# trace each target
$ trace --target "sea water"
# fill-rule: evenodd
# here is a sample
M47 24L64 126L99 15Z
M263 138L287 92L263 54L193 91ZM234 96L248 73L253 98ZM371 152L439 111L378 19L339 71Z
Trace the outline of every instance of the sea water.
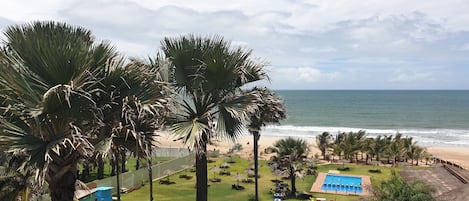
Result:
M394 135L398 132L406 136L413 137L420 145L457 146L469 146L469 91L412 90L408 91L388 90L384 91L366 90L323 90L303 90L301 91L276 91L277 94L283 98L286 106L288 118L275 126L267 126L260 135L287 137L285 136L309 137L313 138L323 132L329 132L334 135L340 132L356 132L360 130L365 130L368 136L373 137L380 135Z

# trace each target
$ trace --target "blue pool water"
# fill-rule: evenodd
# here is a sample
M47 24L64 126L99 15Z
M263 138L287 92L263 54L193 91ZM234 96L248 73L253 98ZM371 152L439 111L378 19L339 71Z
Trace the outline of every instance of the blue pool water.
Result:
M325 178L324 182L321 188L322 190L331 191L350 193L361 193L363 192L362 185L362 178L360 177L348 176L339 175L335 175L328 174Z

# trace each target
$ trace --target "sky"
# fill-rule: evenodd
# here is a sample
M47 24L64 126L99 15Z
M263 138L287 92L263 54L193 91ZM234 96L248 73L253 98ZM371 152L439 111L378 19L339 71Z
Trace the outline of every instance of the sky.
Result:
M156 55L163 37L175 37L187 34L206 36L221 35L234 45L253 50L254 57L260 61L270 63L266 69L270 77L270 83L258 83L274 89L469 89L469 2L465 0L325 0L243 0L231 1L209 0L199 1L167 0L2 0L0 8L0 39L4 40L3 32L9 25L26 23L39 20L51 20L64 22L89 29L98 40L109 40L121 52L129 57L145 58Z

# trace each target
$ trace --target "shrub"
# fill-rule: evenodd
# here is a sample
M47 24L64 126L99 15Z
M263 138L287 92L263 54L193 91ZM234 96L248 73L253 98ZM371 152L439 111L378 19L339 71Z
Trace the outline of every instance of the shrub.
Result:
M337 170L342 171L350 171L350 167L338 167Z
M371 169L369 170L368 171L368 172L373 173L381 173L381 170L379 169Z

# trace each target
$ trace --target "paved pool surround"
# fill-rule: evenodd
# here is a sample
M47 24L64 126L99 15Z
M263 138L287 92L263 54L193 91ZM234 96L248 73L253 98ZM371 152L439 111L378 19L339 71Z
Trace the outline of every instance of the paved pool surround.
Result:
M319 173L317 178L311 188L310 192L323 193L335 194L348 195L360 195L364 196L370 194L371 186L371 181L369 176L353 175L344 174L324 173ZM354 184L355 187L350 187L350 184L341 184L336 181L332 183L327 183L324 186L326 179L326 175L337 176L341 176L357 178L361 178L361 184ZM335 189L338 185L340 190L330 190L330 188ZM357 189L357 185L361 185L358 188Z

